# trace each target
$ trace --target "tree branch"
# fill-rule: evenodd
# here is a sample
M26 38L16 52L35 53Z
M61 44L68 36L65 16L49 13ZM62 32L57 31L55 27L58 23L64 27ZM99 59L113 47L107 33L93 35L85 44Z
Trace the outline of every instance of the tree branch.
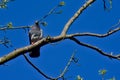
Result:
M58 5L53 8L45 15L39 20L37 21L40 22L41 22L50 15L59 7L61 6Z
M90 33L81 33L80 35L80 33L65 35L67 36L62 35L64 36L60 35L55 37L44 38L38 41L34 44L32 45L26 46L22 48L17 49L10 53L9 53L6 55L2 57L0 57L0 64L3 64L10 60L15 58L24 53L26 53L30 51L36 47L38 46L42 46L41 47L47 44L57 42L62 40L69 39L73 37L82 36L91 36L100 37L98 38L106 37L120 30L120 28L115 28L115 29L108 32L104 34L100 34ZM113 56L113 58L119 59L117 58ZM96 50L97 50L97 48L93 49ZM109 55L107 56L112 56L113 55ZM92 48L90 46L87 47ZM99 53L103 53L105 52L101 52ZM108 55L104 55L106 56Z
M6 62L19 56L20 55L30 51L34 48L38 46L42 46L46 44L50 44L48 43L52 42L50 43L60 41L64 39L65 37L63 36L65 36L67 31L69 27L77 18L80 14L81 12L82 14L82 11L88 7L91 3L95 1L96 0L87 0L89 1L85 3L75 14L67 23L63 30L61 34L62 34L62 35L48 39L49 38L44 38L41 40L32 45L27 46L19 49L14 50L13 52L9 53L6 55L0 58L0 64L4 64ZM6 29L8 28L4 28L2 30Z
M11 61L10 60L15 58L22 54L26 53L30 51L38 46L43 42L44 42L44 37L43 39L39 41L32 45L27 46L17 49L16 49L13 51L2 57L0 57L0 65L6 63L7 61Z
M60 35L59 35L55 37L47 37L42 39L31 45L26 46L15 50L2 57L0 57L0 65L5 63L23 54L27 62L36 70L46 78L52 80L57 80L61 78L65 79L64 78L64 76L68 69L70 65L73 60L75 53L73 53L70 59L65 67L63 71L57 78L53 78L48 76L45 74L34 65L25 55L25 53L26 53L33 50L35 48L39 46L41 47L50 43L52 43L67 39L69 39L75 42L81 46L83 46L94 50L101 54L110 58L118 59L119 61L120 57L120 54L116 55L114 55L111 53L107 53L103 51L99 48L95 46L88 44L82 42L75 38L75 37L80 36L78 37L83 36L90 36L94 37L103 38L113 34L114 33L120 30L120 27L114 28L116 29L111 30L104 34L99 34L91 33L85 32L87 33L77 33L65 35L67 34L67 32L72 24L79 16L87 7L95 1L96 0L88 0L75 14L71 17L65 25ZM0 30L6 30L17 29L21 29L30 28L30 26L13 27L10 28L7 26L0 28ZM38 21L42 21L43 20L55 11L59 6L56 6L56 7L52 9L49 13L44 16L43 17L43 18Z
M54 79L50 77L45 74L39 69L29 60L25 54L23 54L24 57L27 62L36 70L42 75L46 78L52 80L50 79Z
M71 56L68 62L63 71L58 77L54 78L48 76L44 73L38 68L29 60L25 54L23 54L24 57L27 62L36 70L42 75L46 78L52 80L57 80L64 77L64 76L68 69L74 58L75 54L75 51Z
M99 34L87 32L81 33L76 33L68 35L65 36L69 37L71 37L75 36L73 37L82 36L89 36L101 38L107 37L115 33L116 32L120 31L120 27L118 27L114 29L107 32L108 33L103 34Z
M75 56L76 51L75 53L74 51L70 58L67 64L62 72L56 79L58 79L64 77L65 73L69 70L68 69L72 62Z
M80 8L69 20L65 25L63 30L62 31L61 35L65 36L68 30L72 24L79 16L79 15L91 4L96 0L89 0L81 7Z
M26 46L22 48L17 49L11 52L4 56L0 57L0 65L6 63L6 62L11 60L17 57L22 54L26 53L30 51L38 46L42 46L41 47L47 44L56 42L66 39L70 39L74 41L78 44L92 49L95 50L101 54L108 57L116 59L120 59L120 55L113 56L115 55L109 54L104 52L98 48L94 46L89 45L81 42L75 38L72 37L83 36L90 36L97 37L101 38L106 37L120 30L120 27L114 28L116 29L111 30L104 34L87 33L78 33L66 35L66 33L70 26L77 18L82 12L84 9L88 7L91 3L95 1L96 0L88 0L88 2L83 5L84 6L80 8L75 14L68 22L65 26L61 34L61 35L54 37L44 38L36 42L35 44ZM24 26L22 27L16 27L10 28L4 27L6 28L0 28L0 30L13 29L25 28L29 28L29 26Z
M63 40L63 37L61 36L57 36L55 37L51 37L47 38L49 37L45 38L44 38L31 45L26 46L15 50L2 57L0 57L0 65L6 63L6 62L11 60L17 57L22 54L26 53L30 51L33 51L31 50L39 46L43 46L47 44L57 42Z
M70 40L72 40L78 44L82 46L84 46L92 49L100 53L101 54L110 58L118 59L119 60L120 59L120 55L112 55L114 54L104 52L100 49L94 46L81 42L75 38L73 37L71 37Z
M8 28L10 27L4 26L6 27L1 27L0 30L8 30L21 29L30 28L30 26L26 26L14 27Z

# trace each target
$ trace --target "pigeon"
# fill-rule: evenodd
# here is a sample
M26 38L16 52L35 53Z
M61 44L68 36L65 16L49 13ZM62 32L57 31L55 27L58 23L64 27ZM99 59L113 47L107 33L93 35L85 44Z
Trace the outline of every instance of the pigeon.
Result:
M29 32L29 39L31 46L33 44L39 40L41 40L43 38L43 34L42 29L41 29L38 21L35 22L35 23L31 28ZM29 56L32 58L36 58L40 56L40 46L35 47L34 49L31 49L33 50L29 52Z

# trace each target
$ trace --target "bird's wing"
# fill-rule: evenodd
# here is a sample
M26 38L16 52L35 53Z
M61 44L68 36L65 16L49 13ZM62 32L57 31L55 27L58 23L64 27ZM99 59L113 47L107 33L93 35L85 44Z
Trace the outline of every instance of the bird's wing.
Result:
M29 41L31 45L31 33L29 31Z

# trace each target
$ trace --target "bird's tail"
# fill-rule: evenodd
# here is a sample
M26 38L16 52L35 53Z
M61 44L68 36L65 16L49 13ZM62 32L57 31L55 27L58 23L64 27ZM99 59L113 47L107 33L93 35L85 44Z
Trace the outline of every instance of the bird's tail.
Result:
M38 47L34 48L30 53L29 51L29 56L32 58L36 58L40 56L40 47Z

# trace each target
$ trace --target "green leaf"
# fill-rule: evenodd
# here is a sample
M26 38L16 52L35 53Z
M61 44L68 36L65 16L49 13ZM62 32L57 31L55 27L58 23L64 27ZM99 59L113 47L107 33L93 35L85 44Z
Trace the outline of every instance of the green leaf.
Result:
M112 7L112 0L109 0L110 6L111 9Z
M5 4L0 4L0 8L6 8L8 6Z
M4 3L10 2L7 0L2 0L3 4Z
M65 4L64 0L63 2L62 0L59 4L59 6L64 6Z
M15 0L1 0L0 4L0 8L7 8L7 3Z
M105 75L107 71L106 69L101 69L103 70L99 70L99 74L101 75Z
M80 75L77 75L77 80L83 80L83 77L82 79Z
M8 28L12 28L13 27L12 22L9 22L7 25Z

